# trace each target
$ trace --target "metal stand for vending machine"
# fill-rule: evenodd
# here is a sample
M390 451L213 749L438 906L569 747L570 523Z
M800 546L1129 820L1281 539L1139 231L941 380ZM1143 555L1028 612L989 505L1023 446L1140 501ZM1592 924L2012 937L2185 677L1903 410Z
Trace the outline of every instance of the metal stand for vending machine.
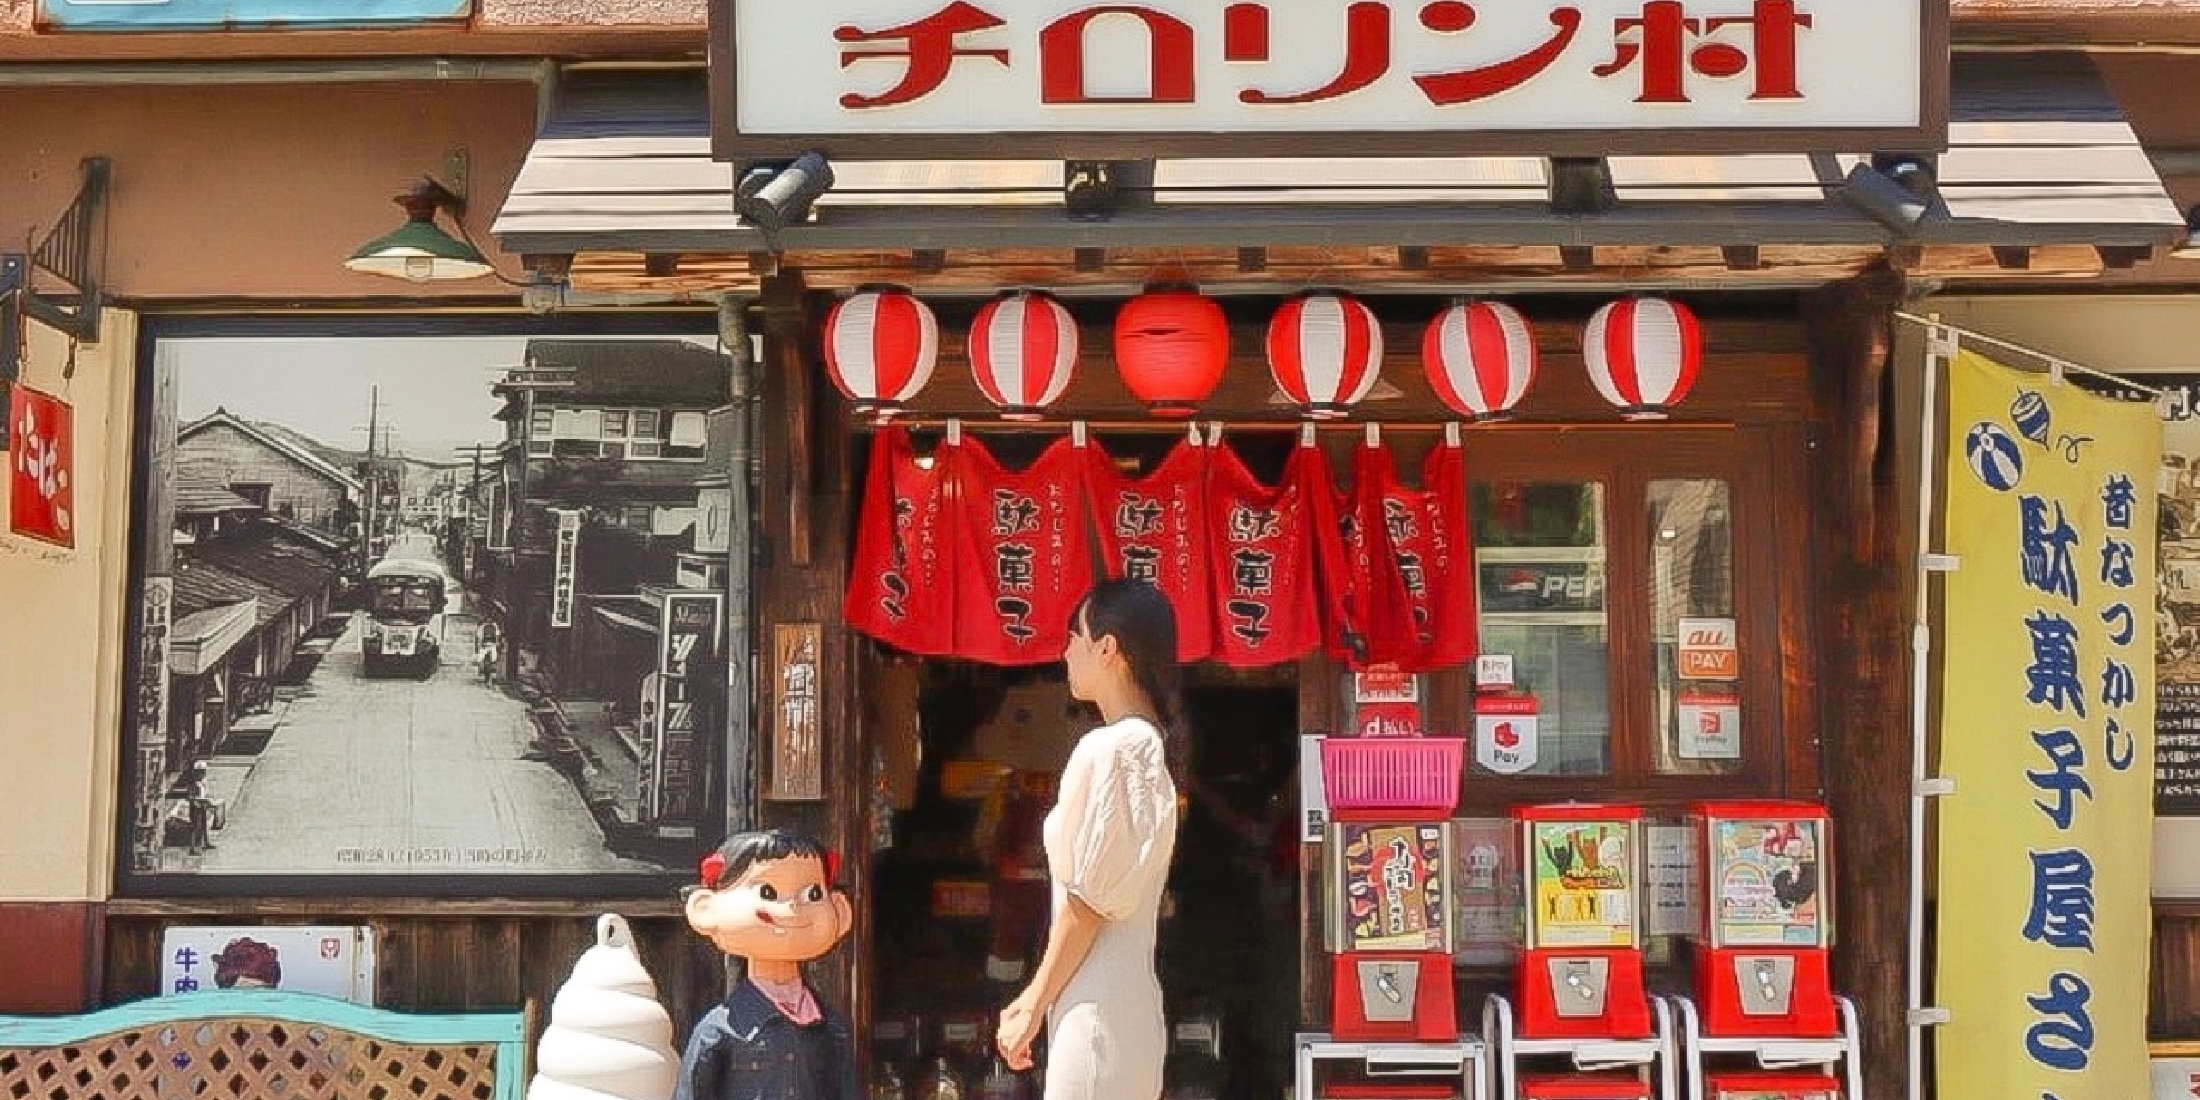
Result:
M1654 1030L1650 1037L1635 1039L1587 1038L1521 1038L1510 1002L1501 994L1490 994L1485 1001L1483 1035L1488 1048L1487 1058L1494 1071L1493 1100L1520 1100L1518 1059L1525 1056L1566 1055L1576 1071L1587 1073L1628 1068L1652 1075L1653 1094L1666 1100L1680 1100L1682 1093L1670 1010L1663 997L1649 997Z
M1839 1076L1846 1098L1864 1097L1860 1057L1859 1025L1856 1010L1849 998L1837 995L1834 999L1839 1012L1840 1033L1833 1037L1706 1036L1696 1007L1687 997L1673 998L1681 1023L1681 1046L1683 1050L1689 1100L1711 1100L1707 1090L1706 1055L1744 1055L1752 1057L1759 1068L1774 1071L1814 1067Z
M1463 1035L1448 1043L1357 1042L1337 1039L1326 1033L1301 1033L1296 1036L1296 1065L1293 1097L1297 1100L1314 1100L1319 1095L1316 1090L1316 1063L1325 1060L1357 1062L1370 1077L1457 1080L1464 1100L1486 1100L1483 1086L1487 1076L1485 1043L1475 1036Z

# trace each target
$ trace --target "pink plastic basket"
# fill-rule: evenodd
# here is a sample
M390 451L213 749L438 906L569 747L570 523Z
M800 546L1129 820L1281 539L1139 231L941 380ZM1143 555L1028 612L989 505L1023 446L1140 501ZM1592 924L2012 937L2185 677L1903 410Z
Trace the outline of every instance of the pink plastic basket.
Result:
M1332 818L1340 820L1363 820L1448 817L1456 806L1463 769L1464 740L1456 738L1327 738L1321 742L1323 778Z

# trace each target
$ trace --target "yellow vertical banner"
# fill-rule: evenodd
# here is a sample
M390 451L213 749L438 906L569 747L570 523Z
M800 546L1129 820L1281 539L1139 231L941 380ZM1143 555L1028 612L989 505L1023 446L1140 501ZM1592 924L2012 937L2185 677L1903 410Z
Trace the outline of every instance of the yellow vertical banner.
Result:
M1935 1001L1951 1018L1932 1032L1939 1096L1948 1100L2131 1100L2149 1095L2145 1026L2149 956L2154 687L2155 479L2162 437L2152 404L2101 397L2070 381L2012 369L1965 350L1950 363L1942 547L1959 562L1946 577L1938 643L1940 774L1955 781L1955 793L1938 800Z

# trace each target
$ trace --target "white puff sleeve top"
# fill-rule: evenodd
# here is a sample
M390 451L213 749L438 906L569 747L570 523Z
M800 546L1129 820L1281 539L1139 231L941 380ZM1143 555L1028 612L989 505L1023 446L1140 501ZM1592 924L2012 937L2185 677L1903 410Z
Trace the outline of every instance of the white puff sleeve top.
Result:
M1105 919L1121 922L1141 909L1156 906L1166 883L1177 827L1177 794L1167 767L1163 739L1158 729L1144 718L1130 717L1087 733L1076 745L1063 773L1057 803L1045 821L1043 834L1050 873L1059 888L1077 897Z

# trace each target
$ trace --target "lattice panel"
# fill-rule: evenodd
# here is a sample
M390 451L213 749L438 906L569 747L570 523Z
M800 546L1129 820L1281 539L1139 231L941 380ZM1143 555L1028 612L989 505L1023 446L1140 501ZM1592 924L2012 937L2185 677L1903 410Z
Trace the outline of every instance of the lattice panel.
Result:
M435 1100L494 1100L495 1046L417 1046L387 1043L331 1027L264 1020L227 1020L164 1025L119 1032L76 1046L0 1049L0 1100Z

